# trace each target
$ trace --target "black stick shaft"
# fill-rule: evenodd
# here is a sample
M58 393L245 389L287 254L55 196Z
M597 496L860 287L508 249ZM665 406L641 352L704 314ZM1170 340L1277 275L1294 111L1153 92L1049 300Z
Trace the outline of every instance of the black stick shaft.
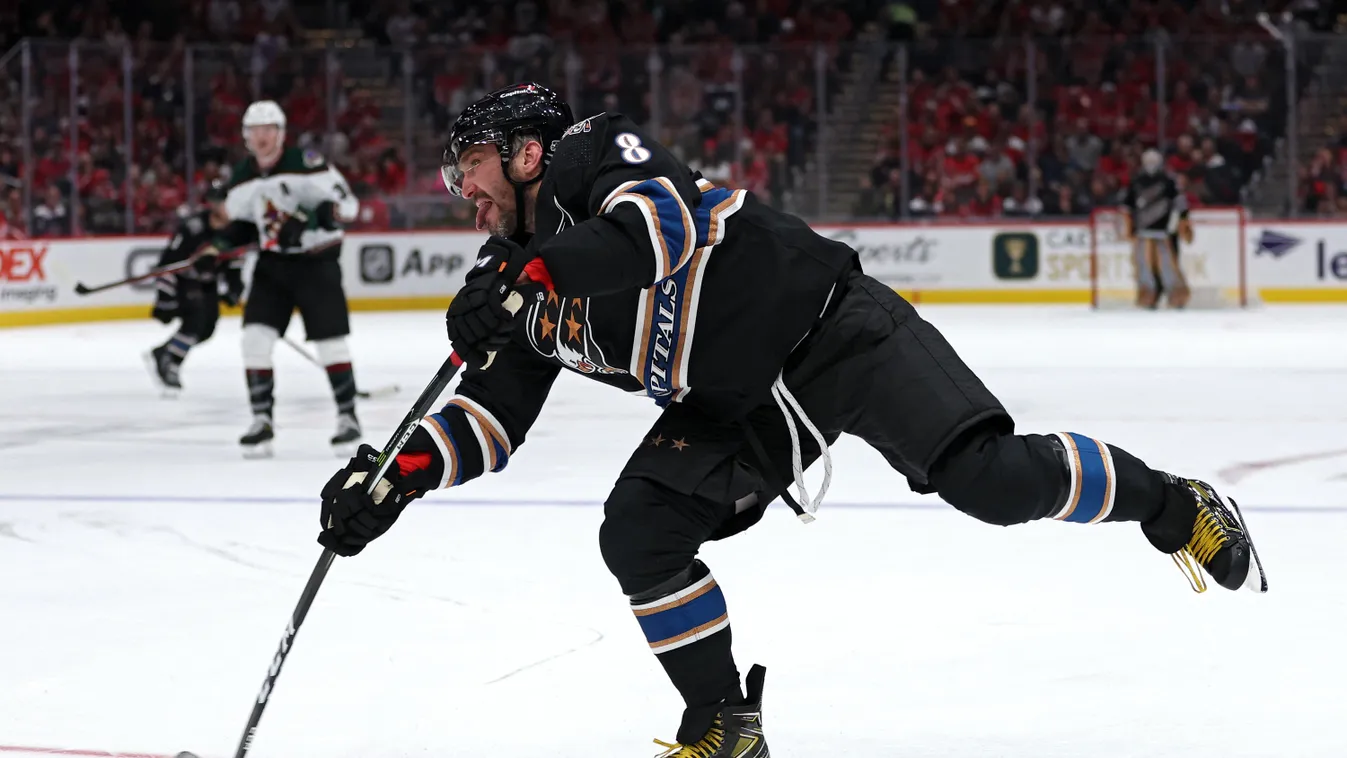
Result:
M291 650L299 628L303 622L335 557L332 551L324 549L300 596L257 698L235 754L235 758L246 758L252 744L257 728L286 658ZM462 359L455 353L451 353L422 392L380 453L378 470L368 480L367 492L371 494L416 429L422 419L447 387L463 364ZM514 314L522 305L522 297L517 293L511 293L504 306Z
M93 287L89 287L80 282L76 283L75 292L80 295L91 294L145 280L179 272L193 267L198 256L194 255L185 260L159 268L153 269L143 274L122 279ZM247 251L242 249L218 254L218 260L223 261L239 257Z

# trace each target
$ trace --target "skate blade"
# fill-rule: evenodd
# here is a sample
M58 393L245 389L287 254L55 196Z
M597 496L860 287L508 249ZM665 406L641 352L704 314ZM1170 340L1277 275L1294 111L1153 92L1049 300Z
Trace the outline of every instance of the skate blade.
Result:
M166 384L159 375L158 370L157 362L154 357L152 351L142 352L142 358L149 372L153 383L160 391L161 397L167 399L176 399L181 391L181 387L176 388Z
M1267 580L1261 560L1248 529L1246 521L1236 502L1218 493L1218 497L1236 516L1244 533L1250 551L1251 563L1247 574L1241 588L1261 594L1268 592Z
M360 438L353 441L340 443L334 443L332 447L335 457L346 459L353 457L356 453L361 443Z
M273 450L271 441L267 441L256 445L246 445L242 447L242 454L245 459L263 459L273 457Z

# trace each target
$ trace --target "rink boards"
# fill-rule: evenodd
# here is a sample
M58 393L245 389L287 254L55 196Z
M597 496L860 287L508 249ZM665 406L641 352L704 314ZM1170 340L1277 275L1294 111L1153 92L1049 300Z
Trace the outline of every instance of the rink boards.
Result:
M1052 223L869 224L816 226L820 232L857 248L867 271L915 301L934 303L1088 303L1090 299L1090 231L1087 222ZM149 280L82 297L74 293L76 283L93 286L144 273L153 268L166 241L164 237L110 237L73 240L0 241L0 326L142 318L153 299L153 285ZM461 284L466 265L473 260L484 236L473 231L350 233L342 251L344 282L353 310L437 309L444 307ZM1247 224L1243 254L1252 300L1266 302L1347 302L1347 222L1278 221ZM1101 278L1126 275L1104 270Z

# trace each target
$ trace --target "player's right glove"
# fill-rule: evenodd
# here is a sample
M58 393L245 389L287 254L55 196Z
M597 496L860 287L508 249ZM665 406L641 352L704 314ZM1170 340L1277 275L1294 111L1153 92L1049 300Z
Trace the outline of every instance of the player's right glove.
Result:
M476 262L465 278L465 284L455 296L446 313L446 330L454 349L469 365L480 366L486 363L489 353L503 348L509 343L514 316L503 306L503 302L532 257L524 247L514 241L493 235L481 248Z
M164 277L160 281L151 315L155 319L164 324L168 324L178 317L179 305L176 298L176 287L174 281L177 277Z
M211 244L203 247L194 254L193 269L203 278L212 278L218 269L220 249L215 245Z
M423 469L413 469L404 475L397 461L390 467L371 494L367 493L368 479L378 468L377 460L380 452L367 444L362 444L347 465L333 476L321 491L320 532L318 542L338 555L350 557L360 553L368 543L387 532L409 502L422 494L433 485Z

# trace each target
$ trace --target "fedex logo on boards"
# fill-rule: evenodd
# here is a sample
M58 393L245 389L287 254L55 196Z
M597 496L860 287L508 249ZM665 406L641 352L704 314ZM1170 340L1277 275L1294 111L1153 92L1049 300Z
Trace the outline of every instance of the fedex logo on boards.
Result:
M45 281L44 260L48 252L48 245L21 244L5 247L0 245L0 281L17 282Z

